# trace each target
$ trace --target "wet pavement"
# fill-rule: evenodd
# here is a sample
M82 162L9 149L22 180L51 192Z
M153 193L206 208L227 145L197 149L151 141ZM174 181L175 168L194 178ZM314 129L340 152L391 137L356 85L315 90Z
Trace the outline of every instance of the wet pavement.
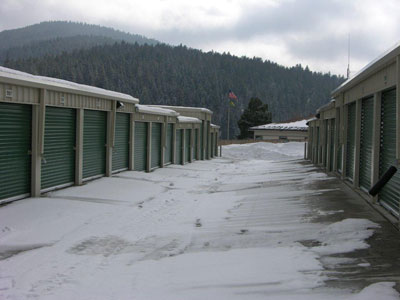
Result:
M341 254L320 258L325 268L325 273L330 279L326 282L327 286L355 289L361 289L375 282L387 281L396 282L395 290L400 291L400 234L393 224L370 206L361 196L342 181L331 174L332 180L322 181L313 181L312 188L318 190L324 189L328 191L308 198L312 207L327 211L341 211L341 214L335 214L312 217L312 222L337 222L349 218L361 218L368 219L380 225L380 228L374 229L375 233L366 241L370 246L369 248L355 251L350 253ZM332 257L342 259L343 263L331 265L329 262ZM300 163L309 166L309 162L302 162Z

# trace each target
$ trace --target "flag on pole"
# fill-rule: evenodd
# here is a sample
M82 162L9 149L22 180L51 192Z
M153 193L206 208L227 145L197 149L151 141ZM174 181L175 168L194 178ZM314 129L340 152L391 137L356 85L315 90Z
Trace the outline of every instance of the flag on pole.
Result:
M235 107L235 104L233 100L238 100L237 96L230 90L229 89L228 98L230 99L229 104L233 107Z
M229 91L228 95L229 99L233 99L237 100L238 99L236 95L230 90Z

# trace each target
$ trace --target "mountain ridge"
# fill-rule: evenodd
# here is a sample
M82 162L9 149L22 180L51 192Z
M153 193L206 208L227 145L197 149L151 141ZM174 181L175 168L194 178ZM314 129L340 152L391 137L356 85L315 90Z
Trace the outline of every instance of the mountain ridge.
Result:
M71 52L76 49L87 49L98 45L124 41L128 43L133 43L154 45L161 42L154 39L148 38L138 34L133 34L125 32L108 27L97 25L67 21L46 21L24 27L15 29L3 30L0 34L0 63L2 63L7 59L15 59L33 57L39 57L47 55L56 55L65 52Z

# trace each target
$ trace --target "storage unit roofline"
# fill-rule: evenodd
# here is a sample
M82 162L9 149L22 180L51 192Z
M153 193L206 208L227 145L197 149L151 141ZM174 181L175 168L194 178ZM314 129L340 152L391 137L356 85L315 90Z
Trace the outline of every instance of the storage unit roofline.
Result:
M211 115L214 113L210 110L205 108L195 107L189 107L177 106L159 105L147 105L150 107L159 107L167 109L175 110L179 110L183 112L185 111L190 112L201 112L206 113Z
M178 116L177 118L179 123L200 123L201 125L202 121L197 118L181 116Z
M122 101L137 104L140 100L129 95L96 87L76 83L60 79L34 75L27 73L3 67L0 66L0 81L6 83L27 86L52 90L89 96Z
M281 131L302 131L307 132L308 130L308 128L294 129L296 128L250 128L249 131Z
M397 43L396 45L385 52L372 61L363 68L353 76L347 80L334 90L332 91L331 95L333 98L337 97L340 93L345 91L349 89L362 81L367 78L372 74L383 68L388 65L392 64L396 59L396 57L400 55L400 43Z
M309 127L310 122L316 121L319 120L317 117L313 117L315 118L312 118L308 120L307 121L306 123Z
M136 107L137 112L141 113L158 115L173 116L175 117L180 116L178 115L180 114L175 111L170 109L166 109L159 107L144 105L137 104Z
M317 114L321 112L329 110L335 107L335 101L333 98L330 102L324 105L317 109Z
M215 124L210 124L211 128L221 129L220 128L220 126Z
M306 120L299 120L301 121L297 121L288 123L271 123L263 125L255 126L249 128L249 131L253 131L258 130L263 131L267 131L271 130L276 131L307 131L308 129L307 125L306 124Z

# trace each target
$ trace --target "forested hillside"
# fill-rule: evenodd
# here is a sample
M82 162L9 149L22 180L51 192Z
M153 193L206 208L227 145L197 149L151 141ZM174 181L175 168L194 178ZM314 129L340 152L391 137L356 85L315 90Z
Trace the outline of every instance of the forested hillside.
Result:
M4 66L32 73L64 79L127 93L139 98L142 104L158 104L206 107L214 111L213 122L222 126L223 138L226 134L228 100L227 94L230 89L239 97L238 103L231 111L231 135L239 133L237 122L251 97L257 97L268 104L274 122L309 115L330 99L330 92L342 82L344 78L313 72L299 65L291 68L283 67L275 63L257 58L237 57L231 55L211 52L206 53L183 46L174 47L162 44L152 45L141 45L122 42L111 45L96 46L90 49L75 51L56 56L48 55L44 57L18 60L8 60Z
M117 42L124 41L128 43L133 43L154 45L160 42L140 35L127 33L110 28L101 26L81 23L61 21L52 21L50 22L45 22L17 29L7 30L0 32L0 63L2 63L7 59L15 59L31 57L40 57L48 54L55 55L64 52L70 52L76 49L86 49L97 45L110 44Z

